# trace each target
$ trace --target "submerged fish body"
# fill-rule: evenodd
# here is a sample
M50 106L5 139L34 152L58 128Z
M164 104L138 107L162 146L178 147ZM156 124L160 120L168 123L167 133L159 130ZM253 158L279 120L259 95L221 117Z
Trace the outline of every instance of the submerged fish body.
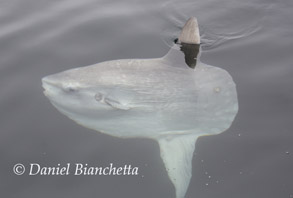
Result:
M50 76L43 79L46 94L54 105L62 112L80 124L85 126L114 136L125 137L145 137L156 138L170 133L187 134L201 132L215 134L223 131L223 125L217 122L227 118L222 116L220 110L225 105L229 105L229 95L224 95L234 84L225 84L230 77L224 70L202 64L197 65L196 69L173 67L169 65L162 59L154 59L152 60L123 60L106 62L91 66L73 69ZM212 105L219 100L224 100L228 102L221 105L221 108ZM210 100L208 105L206 99ZM125 129L125 133L120 132Z
M42 78L44 93L58 110L79 124L97 131L118 137L126 138L139 137L152 138L159 142L161 155L170 178L176 188L176 198L184 198L191 176L191 163L196 139L200 136L205 135L219 134L229 128L238 110L236 87L231 77L225 70L201 63L198 57L195 69L187 66L185 62L186 58L177 45L173 46L165 57L153 59L128 59L103 62L95 65L73 69ZM194 29L193 17L190 23ZM196 39L192 38L192 42L196 42Z

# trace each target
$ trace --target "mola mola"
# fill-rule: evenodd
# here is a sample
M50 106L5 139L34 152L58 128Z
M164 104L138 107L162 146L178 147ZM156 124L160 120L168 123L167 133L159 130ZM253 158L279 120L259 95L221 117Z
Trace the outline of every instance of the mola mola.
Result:
M79 124L99 132L122 138L133 138L137 137L150 138L158 141L160 148L160 153L170 179L174 185L176 193L176 198L184 198L192 175L192 158L197 138L204 135L218 134L228 129L237 113L238 109L236 86L228 72L222 69L202 63L199 58L200 54L200 38L197 20L193 16L185 24L177 41L167 54L163 58L147 59L129 59L109 61L89 66L71 69L57 74L47 76L42 79L44 93L58 110Z

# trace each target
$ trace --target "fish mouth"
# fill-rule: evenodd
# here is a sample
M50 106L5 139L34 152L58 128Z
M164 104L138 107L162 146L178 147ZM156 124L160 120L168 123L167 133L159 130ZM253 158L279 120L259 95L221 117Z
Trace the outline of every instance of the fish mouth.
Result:
M46 97L48 97L52 96L53 93L55 93L60 90L60 87L56 82L52 76L47 76L42 78L42 86L44 90L43 92Z

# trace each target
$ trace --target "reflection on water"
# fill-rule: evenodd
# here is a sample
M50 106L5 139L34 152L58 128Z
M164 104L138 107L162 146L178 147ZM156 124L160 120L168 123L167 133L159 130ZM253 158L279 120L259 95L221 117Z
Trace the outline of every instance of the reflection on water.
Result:
M122 140L94 133L69 121L54 110L42 94L42 89L39 82L43 76L83 65L88 65L107 60L130 58L150 58L163 56L169 49L184 23L189 16L196 16L199 20L202 39L201 45L203 49L201 59L208 64L218 66L228 71L236 82L238 92L240 112L230 129L218 136L198 138L196 149L196 156L193 160L194 173L186 197L265 197L269 198L282 197L289 197L292 193L291 169L292 165L292 91L292 40L292 2L288 0L278 2L270 0L247 1L231 0L215 1L150 1L140 2L129 0L116 2L91 0L82 1L58 1L15 0L0 2L0 116L0 155L3 163L0 172L3 197L55 197L59 196L72 198L105 196L110 197L174 197L173 187L168 178L158 154L159 146L153 142L146 140ZM132 164L140 167L143 177L32 177L11 175L12 164L35 162L42 163L46 165L81 161L102 166L110 163Z

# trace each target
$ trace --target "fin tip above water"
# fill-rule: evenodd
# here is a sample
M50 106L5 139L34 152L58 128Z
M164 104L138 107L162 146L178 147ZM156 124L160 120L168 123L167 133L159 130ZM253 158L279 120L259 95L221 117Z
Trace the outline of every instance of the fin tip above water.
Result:
M197 18L193 17L190 17L183 27L179 37L178 40L180 43L195 44L200 44L200 38L199 29L198 25Z

